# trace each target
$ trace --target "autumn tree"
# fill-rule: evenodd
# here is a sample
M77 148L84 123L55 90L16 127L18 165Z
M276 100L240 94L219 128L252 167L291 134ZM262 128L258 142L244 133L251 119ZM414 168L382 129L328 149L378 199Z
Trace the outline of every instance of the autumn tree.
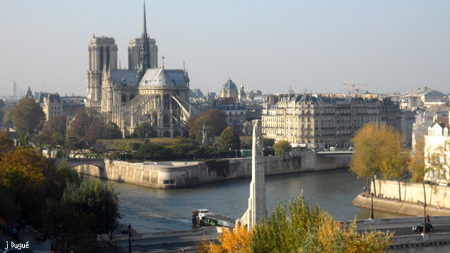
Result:
M357 132L352 140L355 148L350 165L350 170L357 175L358 178L364 177L371 181L373 186L371 190L372 195L371 218L373 218L373 194L376 194L375 179L381 175L381 168L384 161L390 158L386 156L388 143L389 143L389 131L392 131L384 124L380 124L380 126L375 122L370 122L365 125Z
M103 138L108 139L121 139L122 137L122 133L119 127L113 122L110 121L106 123Z
M77 139L88 146L93 146L96 140L102 137L104 130L104 126L102 116L95 109L91 108L85 108L83 107L78 110L75 117L74 121L70 125L70 134Z
M13 122L17 132L24 133L28 135L32 134L35 130L40 128L45 120L45 114L41 106L37 103L36 103L34 99L30 98L22 98L19 102L17 106L14 107L13 114Z
M263 146L265 147L270 146L270 147L274 146L275 142L275 140L271 138L263 138Z
M238 225L234 228L224 228L222 235L218 239L220 244L215 244L215 243L207 240L206 236L204 236L202 241L197 245L200 253L207 253L207 252L211 253L234 252L240 252L244 253L247 252L251 252L250 241L251 243L251 230L249 231L243 226Z
M276 142L273 147L274 147L275 150L277 155L285 155L289 153L290 150L291 152L291 147L290 143L286 140L280 140Z
M222 111L215 109L211 109L202 113L191 116L188 121L185 125L184 129L188 131L189 131L191 137L196 136L197 136L198 132L197 134L198 129L195 129L193 133L190 129L194 128L195 124L194 122L199 118L204 116L208 116L211 120L211 125L215 131L214 132L211 136L217 136L221 134L225 129L228 125L226 121L226 115L224 111Z
M426 195L425 186L426 178L427 174L431 172L434 168L426 161L425 152L425 146L423 138L417 138L415 148L411 153L411 159L408 164L408 168L412 175L412 181L415 182L421 183L423 187L424 201L423 205L424 215L424 223L422 224L426 224ZM424 225L423 228L423 233L426 233L426 226Z
M51 166L50 162L32 148L18 147L13 151L4 153L1 161L0 162L0 184L13 193L16 199L16 203L22 206L23 210L23 217L29 218L29 215L37 211L42 204L45 193L45 174Z
M190 136L197 140L202 140L203 134L203 128L204 124L205 124L207 132L207 136L215 136L216 130L214 126L213 121L208 115L205 115L195 120L193 127L190 130Z
M119 218L120 219L118 194L114 192L114 187L111 185L105 185L99 180L84 179L80 186L75 183L69 183L65 188L62 199L64 203L68 204L72 203L82 211L88 214L92 213L94 216L96 221L95 225L96 233L107 233L108 231L112 231L117 227Z
M285 205L277 204L276 208L272 211L268 220L264 220L258 224L249 232L243 231L243 227L237 226L235 230L228 230L219 238L220 246L204 240L198 245L199 252L331 252L349 252L353 253L366 252L384 252L390 244L393 234L387 235L379 231L373 231L358 233L356 226L356 220L350 225L343 223L334 220L332 216L318 206L316 207L307 205L302 194L298 198L290 201Z
M7 152L13 151L14 149L14 143L13 141L7 133L3 131L3 132L0 133L0 161L1 159L1 154Z
M381 171L383 178L388 180L393 179L397 181L398 185L399 196L398 198L401 202L401 191L400 182L401 178L407 170L408 155L406 150L403 146L403 139L399 132L388 129L388 131L386 134L386 141L384 145L384 158L381 162Z
M52 120L49 121L47 127L46 127L51 134L58 133L64 135L66 134L67 118L67 116L63 114L59 114L61 115L54 116Z
M219 140L219 143L220 149L225 150L230 150L228 149L235 150L240 150L240 141L239 134L233 128L229 127L224 130L223 131Z

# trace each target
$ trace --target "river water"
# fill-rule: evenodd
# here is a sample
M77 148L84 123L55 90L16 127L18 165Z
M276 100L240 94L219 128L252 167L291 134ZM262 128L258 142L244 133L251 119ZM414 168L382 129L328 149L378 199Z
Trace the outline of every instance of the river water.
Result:
M147 187L109 181L108 184L113 184L119 195L120 212L123 216L120 222L126 224L130 223L138 232L150 232L192 229L191 217L192 211L196 209L208 209L214 213L229 216L233 218L240 218L246 210L248 205L250 177L246 179L236 179L201 185L197 187L180 189L156 189ZM337 220L353 220L355 216L359 219L367 219L370 215L370 210L353 206L351 202L363 189L368 183L365 179L357 179L355 175L346 169L329 171L301 173L266 177L266 189L267 207L268 213L275 208L277 202L284 203L288 200L296 197L303 191L306 201L310 204L318 205L329 213ZM374 212L375 218L399 217L401 215L381 212Z

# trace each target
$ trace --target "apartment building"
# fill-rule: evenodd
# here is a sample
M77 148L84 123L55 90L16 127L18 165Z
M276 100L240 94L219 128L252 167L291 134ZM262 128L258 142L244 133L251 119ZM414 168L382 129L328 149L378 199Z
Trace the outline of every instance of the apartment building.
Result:
M277 140L286 140L292 143L308 144L310 147L323 148L335 147L344 148L351 147L351 140L356 132L365 124L369 122L375 122L379 123L383 121L395 128L401 129L401 112L398 106L398 103L389 99L380 100L377 94L354 94L350 95L342 94L283 94L268 96L262 110L262 129L264 138L271 138Z

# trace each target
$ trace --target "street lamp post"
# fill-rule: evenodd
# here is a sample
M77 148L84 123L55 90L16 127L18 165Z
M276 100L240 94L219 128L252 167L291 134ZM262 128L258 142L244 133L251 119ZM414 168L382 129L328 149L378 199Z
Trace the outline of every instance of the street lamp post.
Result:
M131 253L131 242L132 238L131 235L131 224L128 225L129 239L129 253Z

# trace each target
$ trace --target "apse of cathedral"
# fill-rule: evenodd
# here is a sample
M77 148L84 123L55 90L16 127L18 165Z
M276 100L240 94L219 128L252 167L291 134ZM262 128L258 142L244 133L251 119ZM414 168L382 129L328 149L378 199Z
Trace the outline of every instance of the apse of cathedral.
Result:
M164 66L158 68L158 49L155 39L150 38L147 32L145 4L144 6L142 34L140 38L131 39L128 48L128 69L117 68L117 46L113 37L97 37L93 35L88 48L89 54L89 68L87 72L87 90L86 107L94 108L102 113L106 121L112 121L120 127L124 137L132 134L136 126L143 122L149 122L160 137L174 137L182 135L184 125L191 114L198 111L189 104L189 76L183 65L183 69L165 69Z

